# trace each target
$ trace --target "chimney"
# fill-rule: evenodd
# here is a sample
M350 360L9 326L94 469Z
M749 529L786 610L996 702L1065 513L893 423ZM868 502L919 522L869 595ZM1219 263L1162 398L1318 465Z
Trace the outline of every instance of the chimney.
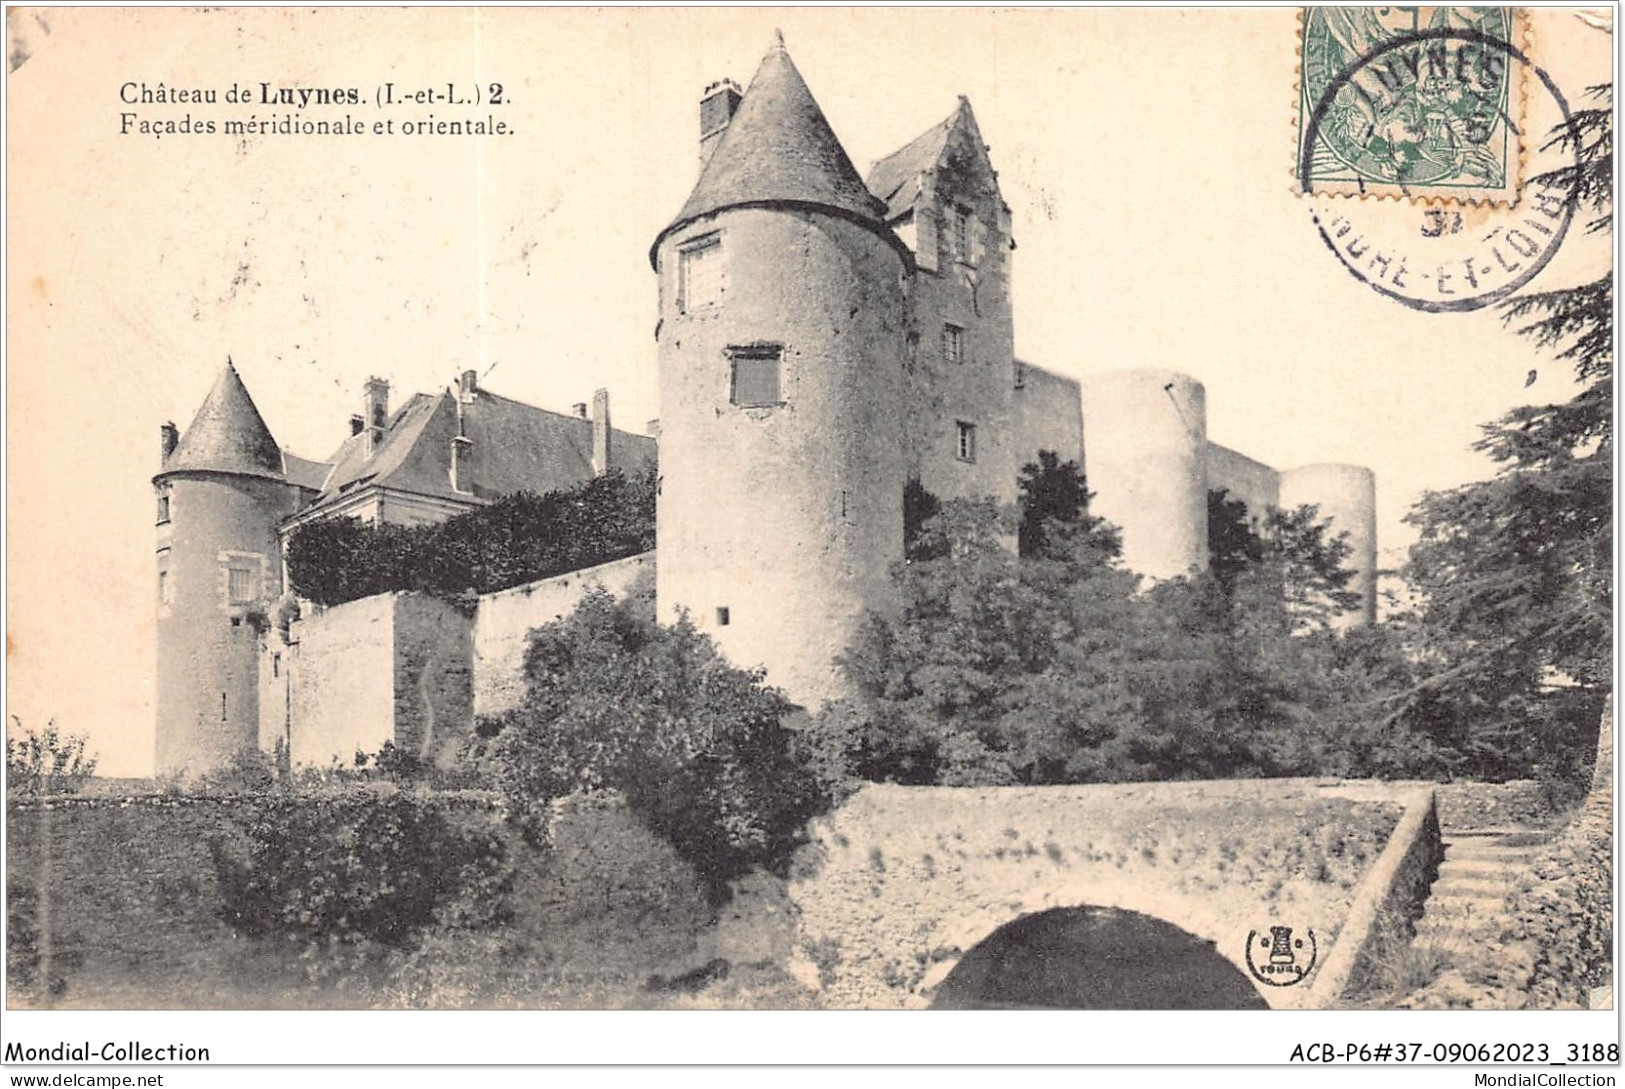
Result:
M472 452L473 440L464 435L460 434L453 438L451 452L451 483L454 490L458 492L472 494L473 490L472 477Z
M724 79L706 86L700 105L700 169L703 170L735 113L742 98L742 93L738 85L730 79Z
M477 379L478 375L476 370L470 369L461 372L458 383L459 395L465 401L471 400L478 389Z
M588 415L587 409L588 409L587 403L582 402L572 404L571 411L572 415L578 418L586 419Z
M365 424L363 416L358 414L350 416L350 436L358 435L364 430Z
M608 473L611 467L611 435L609 405L609 397L607 389L597 389L593 396L592 423L593 442L592 465L595 476L602 476Z
M654 438L658 438L660 433L660 423L659 418L651 418L646 422L645 434L650 437Z
M365 385L363 413L367 444L366 454L369 459L374 456L382 444L388 421L389 383L384 379L374 376L368 379Z
M166 466L178 443L179 439L178 429L173 421L163 423L160 428L161 466Z

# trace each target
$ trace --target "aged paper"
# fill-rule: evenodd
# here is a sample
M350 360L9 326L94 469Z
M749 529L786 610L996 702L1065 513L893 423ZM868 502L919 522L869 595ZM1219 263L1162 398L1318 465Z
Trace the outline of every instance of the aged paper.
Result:
M1495 467L1471 448L1478 426L1533 398L1559 402L1578 392L1568 369L1508 329L1495 305L1517 293L1579 285L1609 269L1613 242L1528 179L1566 164L1545 136L1611 72L1612 16L1556 7L1502 13L1511 51L1482 47L1483 24L1439 23L1438 42L1475 44L1477 104L1420 130L1415 149L1353 128L1386 84L1367 70L1397 30L1385 23L1364 38L1292 9L256 9L7 9L7 711L21 725L86 736L104 777L145 780L158 770L158 615L153 508L162 423L186 429L229 362L280 449L311 463L318 492L375 375L389 381L393 411L416 393L442 395L472 370L480 389L567 417L607 388L619 430L669 442L656 359L673 337L672 313L708 292L746 292L753 271L736 265L724 287L674 271L706 242L683 213L699 177L702 96L726 77L745 89L766 55L787 54L857 174L873 189L873 166L971 108L1005 209L922 228L901 214L920 169L883 192L773 192L795 214L884 222L888 236L863 261L959 264L972 318L933 324L918 340L956 364L988 307L1008 307L1003 365L1037 368L1029 384L1082 382L1082 451L1089 447L1091 381L1125 369L1195 377L1190 401L1173 376L1150 397L1204 410L1206 437L1235 478L1318 464L1363 467L1373 479L1365 576L1374 614L1381 573L1401 566L1416 531L1402 520L1422 494L1490 476ZM1075 888L1001 889L952 926L952 892L858 923L826 900L781 904L782 890L746 888L737 911L798 912L810 934L793 953L749 928L655 967L675 977L719 961L785 958L838 1006L920 1005L953 966L934 950L969 948L997 926L995 898L1019 916L1068 905ZM1215 942L1259 1005L1317 1008L1313 926L1131 875L1114 905L1140 911L1184 896L1186 929ZM1086 849L1044 829L1078 826L1028 801L950 814L881 792L863 795L820 833L824 844L893 821L915 867L956 820L983 851L1026 847L1034 859ZM793 373L760 369L787 337L767 331L734 335L727 399L762 418L796 402ZM690 604L724 645L777 590L767 581ZM1020 465L1022 450L997 447L995 425L960 408L949 462ZM350 1053L313 1041L310 1061L475 1061L424 1038ZM1388 807L1395 821L1424 821L1414 785L1340 788L1337 805ZM747 666L827 649L817 627L773 634L771 650L731 644ZM861 854L830 879L908 900L901 877ZM751 512L728 510L723 470L679 484L715 497L718 521L755 533ZM1152 798L1079 794L1078 810L1108 825ZM834 434L822 458L907 424L879 409L869 431ZM84 1004L142 1009L139 971ZM765 207L748 176L701 213ZM227 1046L235 1062L294 1061L243 1033ZM832 524L863 527L859 490L834 489ZM1213 828L1232 814L1228 783L1195 806ZM480 1027L502 1062L533 1061L520 1040ZM814 953L843 942L870 966L821 964ZM977 241L986 228L1004 242L998 281ZM671 1057L689 1045L655 1027L650 1058ZM1287 1062L1278 1049L1228 1052L1233 1061ZM1147 565L1186 546L1142 538ZM1143 428L1102 411L1099 434ZM873 1060L887 1045L874 1039L852 1053ZM32 1039L56 1041L58 1029L36 1021ZM164 980L165 1006L186 984Z

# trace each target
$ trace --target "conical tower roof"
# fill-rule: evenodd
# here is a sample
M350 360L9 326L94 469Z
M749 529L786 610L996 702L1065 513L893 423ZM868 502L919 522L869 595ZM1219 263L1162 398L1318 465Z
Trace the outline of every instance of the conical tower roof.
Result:
M672 223L659 234L651 251L651 262L663 237L700 217L733 207L769 204L786 204L813 207L887 231L883 224L885 205L869 192L781 42L765 56L686 203Z
M216 472L284 479L282 453L229 359L220 376L163 467L163 473L185 470Z

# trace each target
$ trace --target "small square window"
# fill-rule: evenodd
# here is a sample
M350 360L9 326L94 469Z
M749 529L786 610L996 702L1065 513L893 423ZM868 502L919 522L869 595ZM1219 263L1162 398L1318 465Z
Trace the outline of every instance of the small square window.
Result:
M949 363L958 364L964 362L964 330L960 327L949 324L944 326L943 333L943 349L945 361Z
M720 303L724 292L724 257L720 234L711 234L681 248L679 252L679 286L678 307L681 312L687 313Z
M782 403L780 372L782 348L776 345L753 346L729 348L728 352L731 362L730 389L730 402L735 405L749 407L775 406Z
M974 462L976 458L976 429L974 424L958 421L957 425L956 448L956 455L959 460L969 462Z

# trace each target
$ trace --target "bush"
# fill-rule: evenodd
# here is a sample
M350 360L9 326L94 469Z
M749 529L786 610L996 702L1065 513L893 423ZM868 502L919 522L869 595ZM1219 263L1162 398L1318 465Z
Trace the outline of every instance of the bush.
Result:
M373 941L396 948L410 944L427 928L470 929L493 925L506 919L512 878L501 837L494 829L458 826L433 798L404 792L354 789L319 794L269 794L245 800L237 811L247 857L225 837L212 838L209 846L222 899L222 918L237 930L250 936L292 938L316 945Z
M406 527L337 518L301 525L290 537L286 556L291 587L298 595L327 606L386 592L419 591L455 598L468 593L487 593L642 553L654 547L656 472L653 466L633 478L616 472L588 480L574 488L541 494L518 492L481 508L432 525Z
M532 840L545 837L553 800L578 789L619 789L632 812L694 867L715 904L724 898L728 881L757 865L782 872L807 820L827 806L832 793L790 724L793 707L778 690L763 686L761 673L733 668L686 619L667 628L641 614L638 602L618 602L599 589L586 596L570 616L534 631L526 662L527 696L522 706L481 726L491 739L486 758L515 818Z
M25 795L70 794L79 792L94 774L97 758L86 754L87 737L77 735L61 738L53 719L41 732L23 728L20 718L12 716L16 736L9 730L6 739L6 788L9 798Z

